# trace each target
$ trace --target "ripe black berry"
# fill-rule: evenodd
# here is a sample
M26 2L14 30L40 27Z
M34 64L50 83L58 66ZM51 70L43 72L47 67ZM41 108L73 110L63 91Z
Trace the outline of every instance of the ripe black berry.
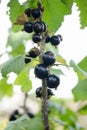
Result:
M37 97L41 98L42 94L42 87L38 87L36 90L36 97ZM51 89L47 89L47 96L48 100L52 95L54 95Z
M31 14L31 16L35 19L39 18L42 14L41 10L37 8L36 9L32 9Z
M50 88L55 88L55 90L60 83L60 81L59 77L55 76L57 75L51 74L53 75L49 75L47 78L47 86Z
M26 22L24 25L24 31L28 33L34 32L33 31L33 26L32 22Z
M57 36L52 36L50 40L50 41L52 45L57 46L60 42L60 38Z
M28 7L25 11L25 13L29 18L31 14L31 9L29 8Z
M9 121L13 121L20 117L22 115L20 115L18 110L15 110L10 116Z
M25 64L29 64L27 63L31 62L31 59L29 59L30 56L29 55L25 55L25 60L24 58L25 62L24 60Z
M43 79L47 77L48 75L48 70L44 64L38 64L35 68L34 72L36 77L40 78L38 79Z
M27 114L30 118L34 118L35 117L33 113L29 112Z
M47 53L46 51L42 57L43 63L46 65L44 66L48 66L54 64L56 59L55 59L54 55L51 51L47 51Z
M33 34L32 38L33 42L38 43L42 40L42 36L39 34Z
M38 48L35 47L33 48L29 51L29 57L36 58L40 53Z
M45 44L46 43L50 42L50 38L51 40L50 36L47 36L45 40Z
M46 30L46 26L44 22L35 22L33 28L34 32L36 33L40 33L45 31Z

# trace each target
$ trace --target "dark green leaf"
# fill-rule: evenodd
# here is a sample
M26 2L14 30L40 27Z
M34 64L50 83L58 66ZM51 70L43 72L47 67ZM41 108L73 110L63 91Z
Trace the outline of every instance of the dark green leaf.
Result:
M21 85L21 89L23 92L27 92L32 89L32 83L30 79L29 78L29 74L27 72L23 72L19 74L14 83L16 85Z
M81 27L82 29L86 27L87 27L87 0L75 0L76 3L79 8L80 14L80 21Z
M21 72L24 67L24 56L19 55L19 56L14 57L10 59L6 62L3 64L2 63L1 72L4 77L9 73L12 72L14 72L18 74Z
M87 100L87 79L85 79L80 81L79 81L77 85L72 89L72 93L74 94L74 97L76 101L81 100Z
M83 70L87 72L87 56L83 58L83 60L78 63L78 66Z
M72 59L70 62L70 66L73 67L74 70L77 74L79 80L82 80L87 78L87 73L84 71L77 65L76 64Z

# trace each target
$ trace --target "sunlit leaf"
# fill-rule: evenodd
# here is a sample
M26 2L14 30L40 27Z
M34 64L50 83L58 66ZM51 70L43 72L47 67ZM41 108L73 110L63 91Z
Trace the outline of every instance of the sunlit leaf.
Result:
M76 64L72 59L70 62L70 66L73 67L74 70L77 74L79 80L82 80L87 78L87 73L84 71L77 65Z
M77 111L81 114L84 115L86 115L87 113L87 105L86 105L82 107Z
M86 79L79 81L77 84L72 90L73 96L74 94L75 101L82 100L87 100L87 79Z
M83 58L82 61L79 62L78 65L81 69L87 72L87 56Z
M81 27L82 29L86 27L87 27L87 0L75 0L76 3L79 8L80 14L80 21Z
M18 74L21 72L24 67L24 56L19 55L19 56L14 57L10 59L6 62L2 64L1 71L1 72L4 77L11 72L14 72Z
M7 83L7 79L9 79L7 77L0 80L0 99L4 96L12 96L13 92L13 88L12 84Z
M52 68L50 70L50 74L54 74L58 76L63 75L65 74L61 71L63 70Z
M16 85L21 85L21 89L23 92L27 92L32 89L32 83L30 79L29 80L29 76L28 72L23 72L19 74L14 83Z

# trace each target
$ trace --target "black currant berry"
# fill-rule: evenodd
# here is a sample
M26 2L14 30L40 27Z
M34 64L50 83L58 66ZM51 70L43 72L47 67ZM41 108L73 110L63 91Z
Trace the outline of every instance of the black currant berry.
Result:
M39 18L40 16L41 18L42 13L40 9L36 8L37 9L32 9L31 14L31 16L35 19Z
M33 48L29 51L29 57L36 58L40 53L39 49L35 47Z
M28 8L25 10L25 14L29 17L31 16L31 10L32 9Z
M20 117L22 115L20 115L18 110L15 110L10 116L9 121L13 121Z
M42 40L42 36L39 34L33 34L32 39L33 42L38 43Z
M47 53L46 51L42 57L43 63L44 64L46 65L44 66L48 66L54 64L56 59L55 59L54 55L51 51L47 51Z
M33 28L34 32L36 33L40 33L45 31L46 30L46 26L44 22L35 22Z
M36 89L36 97L40 97L39 98L41 97L42 89L43 88L39 87Z
M38 64L35 68L34 72L36 77L40 78L38 79L43 79L47 77L48 75L48 70L44 64Z
M60 42L60 38L57 36L52 36L50 40L50 41L52 45L57 46Z
M51 74L53 75L49 75L46 80L47 80L47 86L50 88L55 88L55 90L60 83L60 81L59 77L55 76L57 75Z
M42 92L42 87L38 87L36 90L36 97L37 97L41 98ZM47 96L48 100L52 95L54 95L51 89L47 89Z
M45 43L49 43L51 38L49 37L51 36L47 36L45 40Z
M26 22L24 25L24 31L28 33L34 32L33 31L33 26L32 22Z
M25 64L29 64L27 63L31 62L31 59L29 59L30 56L29 55L25 55L25 60L24 58L25 62L24 60Z
M27 114L30 118L34 118L35 117L33 113L29 112Z

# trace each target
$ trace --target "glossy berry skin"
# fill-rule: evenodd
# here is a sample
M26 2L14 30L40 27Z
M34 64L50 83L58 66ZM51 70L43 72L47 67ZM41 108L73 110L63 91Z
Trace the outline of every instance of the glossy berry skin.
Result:
M31 14L31 16L35 19L39 18L39 16L40 18L42 14L41 10L36 8L37 9L32 9Z
M44 66L48 66L54 64L56 60L53 53L51 51L47 51L47 53L46 51L42 57L43 63L44 64L46 65Z
M55 88L56 89L60 83L60 81L59 77L55 76L57 75L52 74L48 76L46 80L47 80L47 86L50 88Z
M35 68L34 72L36 77L39 77L37 78L42 79L47 78L48 74L48 70L46 66L43 64L38 64Z
M39 34L33 34L32 39L33 42L38 43L42 40L42 36Z
M45 31L46 30L46 26L44 22L35 22L33 28L34 32L37 33L41 33Z
M31 9L29 8L28 7L25 11L25 13L29 18L31 14Z
M41 98L42 92L42 87L38 87L36 90L36 97ZM53 95L54 95L51 89L47 89L47 98L49 98Z
M52 45L57 46L60 42L60 38L57 36L52 36L50 40L50 41Z
M31 56L28 55L25 55L25 59L24 60L25 64L27 64L32 61L30 60L32 59L26 58Z
M33 31L33 26L32 22L26 22L24 25L24 31L28 33L34 32Z

